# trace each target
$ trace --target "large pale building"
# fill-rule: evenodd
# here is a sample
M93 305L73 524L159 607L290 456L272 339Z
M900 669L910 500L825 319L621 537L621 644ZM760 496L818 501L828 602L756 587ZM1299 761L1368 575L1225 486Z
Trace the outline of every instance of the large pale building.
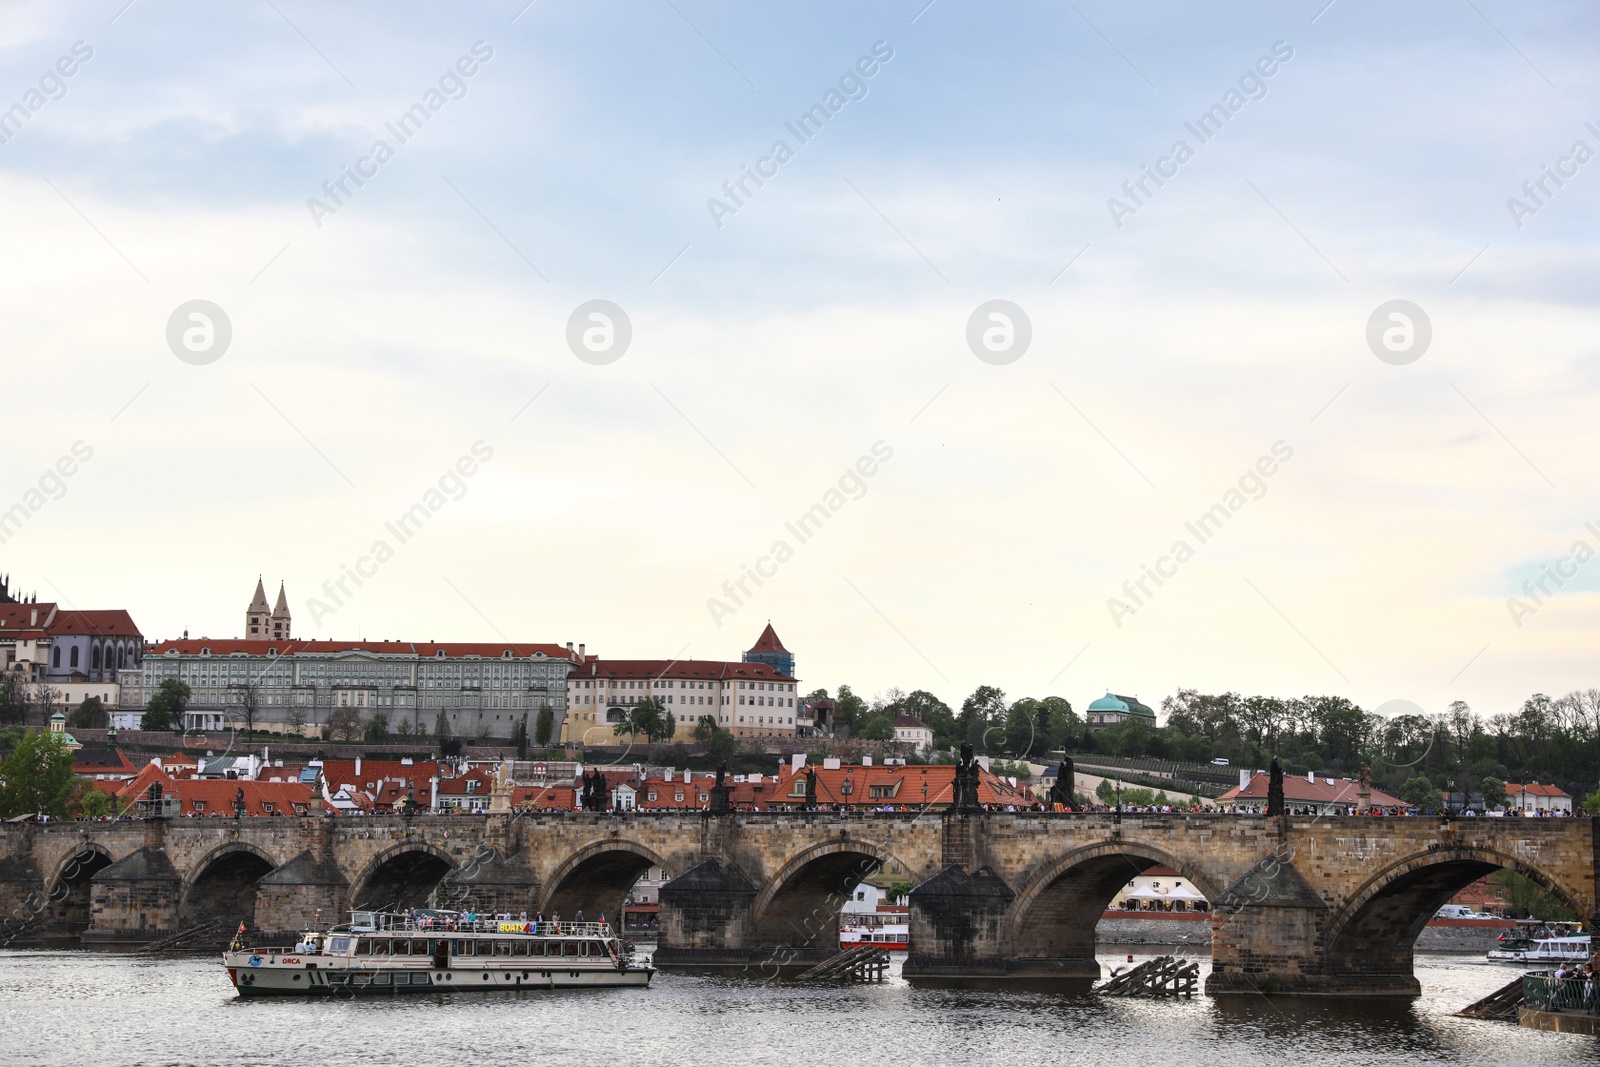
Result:
M150 647L138 669L123 674L122 708L127 712L142 709L167 678L183 681L191 691L184 729L217 730L241 726L247 702L254 701L256 729L319 735L334 710L353 707L365 722L381 711L391 731L431 735L442 713L453 736L506 739L525 716L531 734L540 708L549 707L560 722L567 708L567 672L582 657L568 645L516 643L427 643L398 641L216 640L203 638L160 642Z
M711 716L719 726L739 736L780 738L795 736L797 680L762 663L685 660L608 660L593 658L576 665L569 680L569 709L560 740L595 745L618 744L615 726L624 721L632 708L648 697L659 697L677 724L674 739L687 741L702 716Z

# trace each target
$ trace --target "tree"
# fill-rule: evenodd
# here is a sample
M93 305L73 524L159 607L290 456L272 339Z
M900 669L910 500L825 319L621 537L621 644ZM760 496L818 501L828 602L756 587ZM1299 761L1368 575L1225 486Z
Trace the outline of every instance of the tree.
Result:
M1096 788L1095 795L1102 804L1112 804L1115 800L1116 796L1116 792L1109 779L1102 779Z
M526 760L528 747L528 726L526 713L524 713L514 726L513 733L513 742L518 760Z
M379 743L385 742L389 739L388 717L383 711L376 711L368 721L365 730L365 738L368 742Z
M1488 776L1481 779L1480 788L1486 810L1491 810L1504 806L1508 798L1505 782L1496 777Z
M951 747L957 741L955 713L944 702L931 693L924 690L916 690L906 695L901 704L904 713L921 721L934 732L934 748L939 749Z
M674 738L676 731L676 719L672 713L669 711L664 714L663 723L664 728L662 736L664 740L670 740Z
M706 743L706 753L714 763L722 763L734 758L739 752L739 741L730 731L714 727L714 733Z
M537 744L542 748L547 747L550 743L554 733L554 712L548 705L540 706L536 719L534 737Z
M414 734L415 730L411 721L402 717L395 731L398 736L403 739L408 739Z
M304 728L307 723L307 716L305 710L297 705L293 705L286 714L286 721L287 731L297 736L303 736Z
M707 714L699 717L694 732L695 739L700 742L709 744L719 730L718 725L714 716Z
M260 699L259 689L253 680L248 680L238 689L240 711L243 722L243 734L247 739L253 734L259 709Z
M185 683L175 678L163 681L155 694L151 697L141 718L140 729L144 731L178 731L182 729L183 718L191 695L191 688Z
M91 696L84 699L76 709L69 715L67 724L70 728L97 729L105 728L109 723L108 715L100 698Z
M881 714L874 714L867 718L860 730L858 735L862 740L881 741L890 741L894 739L894 730L893 723L887 715Z
M64 819L75 785L72 753L61 734L38 731L26 732L0 770L0 819L31 813L43 814Z
M75 820L102 819L110 817L118 813L118 803L112 796L97 789L87 781L79 779L74 784L66 806L66 817Z
M434 737L441 745L452 736L450 725L446 712L441 708L437 715L434 727Z
M1016 757L1026 756L1040 741L1036 724L1040 714L1048 718L1048 713L1039 708L1038 702L1031 698L1023 698L1012 704L1005 714L1004 725L1004 747L1007 752Z
M358 711L352 707L338 707L329 714L326 725L331 739L347 742L359 740L363 736L364 728Z
M854 736L861 725L865 720L869 711L867 703L853 692L848 685L840 685L836 699L835 724L836 735L842 731L845 736Z
M1401 800L1409 806L1426 812L1440 810L1442 803L1442 792L1426 778L1420 775L1412 777L1405 782L1400 793Z
M11 724L24 722L28 703L27 685L25 680L19 673L7 672L0 679L0 723Z
M976 751L987 751L986 735L991 726L1003 726L1007 706L1004 692L997 687L981 685L963 702L961 712L956 721L961 739L973 745Z

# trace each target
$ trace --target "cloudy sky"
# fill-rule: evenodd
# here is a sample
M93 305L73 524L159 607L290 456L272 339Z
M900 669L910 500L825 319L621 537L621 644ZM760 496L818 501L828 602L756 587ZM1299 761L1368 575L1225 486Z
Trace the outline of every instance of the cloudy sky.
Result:
M5 420L0 567L45 600L130 609L148 637L237 636L257 575L287 583L298 636L580 642L605 656L735 658L771 619L809 686L928 688L954 704L979 683L1084 703L1109 688L1155 701L1177 688L1347 695L1370 709L1392 699L1508 711L1529 693L1600 684L1600 497L1595 491L1600 151L1596 8L1579 0L1186 4L908 2L746 5L688 1L321 5L289 0L220 4L6 4L0 72ZM388 527L408 511L427 518L404 542Z

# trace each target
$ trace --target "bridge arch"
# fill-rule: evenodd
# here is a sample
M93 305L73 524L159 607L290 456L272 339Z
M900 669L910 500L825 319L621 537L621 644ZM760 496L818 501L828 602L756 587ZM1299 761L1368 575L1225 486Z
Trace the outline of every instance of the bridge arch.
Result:
M44 904L50 925L60 934L80 936L89 926L91 917L91 878L114 861L108 850L95 842L83 841L63 857L47 883Z
M456 866L454 859L445 851L423 841L409 840L385 850L372 859L353 882L354 890L350 898L352 906L402 909L413 907L428 907L439 885Z
M242 922L253 923L256 894L255 882L278 865L276 861L259 847L242 841L230 841L214 849L192 865L185 876L178 916L180 929L211 921Z
M860 883L881 865L891 864L906 872L907 880L915 880L916 871L879 843L859 838L842 838L811 845L791 857L763 886L751 904L752 944L762 947L784 945L799 949L814 949L830 954L838 950L837 927L841 908Z
M1161 848L1140 841L1105 841L1079 847L1047 864L1023 886L1012 905L1004 927L1005 955L1014 958L1064 958L1094 960L1095 928L1107 906L1130 879L1156 866L1167 866L1192 883L1208 901L1215 901L1223 891L1206 872L1196 870L1193 863Z
M1331 975L1413 975L1413 945L1430 918L1460 890L1495 870L1508 869L1525 876L1559 898L1580 918L1587 918L1587 907L1559 880L1521 858L1483 847L1437 848L1398 860L1371 876L1330 919L1324 939L1327 964Z
M659 867L668 878L672 873L664 859L654 850L638 842L620 838L593 842L569 856L550 876L539 898L539 909L546 917L556 913L566 920L572 920L581 911L587 921L596 921L603 913L618 931L622 928L621 908L641 876L652 866Z

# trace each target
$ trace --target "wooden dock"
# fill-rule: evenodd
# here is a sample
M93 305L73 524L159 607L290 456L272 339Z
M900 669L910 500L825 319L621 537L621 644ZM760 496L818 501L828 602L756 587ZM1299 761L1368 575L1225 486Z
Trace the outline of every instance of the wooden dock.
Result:
M1523 979L1521 975L1499 989L1456 1013L1456 1017L1510 1021L1514 1022L1518 1021L1518 1009L1522 1006L1524 998L1524 986Z

